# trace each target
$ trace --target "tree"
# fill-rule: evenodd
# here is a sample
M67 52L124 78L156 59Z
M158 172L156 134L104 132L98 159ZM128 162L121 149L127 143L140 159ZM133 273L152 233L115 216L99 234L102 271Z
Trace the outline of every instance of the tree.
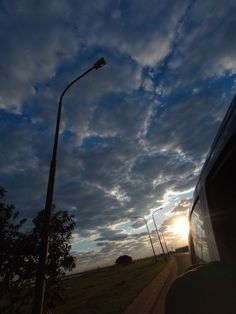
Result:
M132 257L131 257L127 255L123 255L117 258L115 263L118 265L125 266L131 263L132 263Z
M61 284L61 278L67 271L71 271L75 266L75 259L70 253L71 246L70 241L75 224L73 221L73 216L66 211L59 211L55 212L55 207L52 214L50 233L49 250L46 273L46 289L45 304L46 308L50 309L54 308L59 301L63 299L63 294L64 290ZM28 234L29 244L28 244L32 255L31 256L32 259L38 261L38 255L42 229L44 218L44 211L40 211L37 216L33 221L34 225L32 232Z
M16 309L14 309L14 305L19 301L19 291L22 291L22 287L23 283L20 277L21 271L24 265L24 258L22 258L21 246L23 235L20 230L23 225L26 221L26 219L21 219L18 223L17 221L19 214L15 209L15 205L7 205L2 202L6 192L1 186L0 188L0 257L0 289L1 303L0 307L1 313L17 313ZM8 303L12 304L11 309L7 309L8 307Z
M41 239L44 211L40 211L32 221L33 227L31 231L24 233L20 230L26 221L26 219L22 219L17 223L19 213L15 209L15 205L5 205L2 201L0 204L0 297L1 295L0 310L1 313L28 313L30 310L29 305L33 298L34 292L33 286L35 282L36 272L39 255L39 247ZM70 240L75 224L73 220L73 216L66 211L56 211L54 207L51 220L48 261L46 272L46 282L45 311L54 308L59 301L63 299L63 289L61 285L61 277L68 271L72 270L75 266L75 260L70 254ZM0 187L0 200L5 196L5 190ZM28 310L26 305L28 303Z

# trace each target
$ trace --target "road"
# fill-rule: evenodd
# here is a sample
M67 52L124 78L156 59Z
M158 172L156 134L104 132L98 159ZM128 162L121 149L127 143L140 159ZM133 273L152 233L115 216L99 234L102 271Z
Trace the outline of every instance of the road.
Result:
M164 306L165 304L165 298L167 294L169 288L171 284L175 279L179 275L183 273L190 265L190 257L188 253L180 253L172 256L168 264L165 268L138 296L128 307L123 313L124 314L164 314L165 310Z
M148 314L155 314L153 313L164 314L165 312L165 299L168 291L171 284L175 279L178 276L185 272L185 271L190 265L190 255L187 253L183 253L181 254L177 254L173 256L173 258L174 262L168 278L165 284L151 310Z
M178 254L174 256L175 260L176 260L177 270L177 275L179 275L185 272L188 267L189 267L191 263L190 261L190 257L189 253L181 253L183 254Z

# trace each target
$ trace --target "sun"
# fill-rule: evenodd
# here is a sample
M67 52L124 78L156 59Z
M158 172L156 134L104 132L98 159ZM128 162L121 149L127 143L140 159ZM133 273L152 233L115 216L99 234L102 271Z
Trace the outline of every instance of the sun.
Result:
M186 218L179 218L178 220L177 218L171 230L174 234L180 235L183 239L188 239L189 230L189 226L188 219Z

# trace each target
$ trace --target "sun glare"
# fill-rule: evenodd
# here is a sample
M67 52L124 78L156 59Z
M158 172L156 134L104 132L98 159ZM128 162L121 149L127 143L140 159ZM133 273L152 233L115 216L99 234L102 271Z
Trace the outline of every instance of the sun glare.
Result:
M187 239L188 237L189 230L189 226L188 219L186 218L179 218L179 220L178 218L173 226L172 231L172 232L179 235L184 239Z

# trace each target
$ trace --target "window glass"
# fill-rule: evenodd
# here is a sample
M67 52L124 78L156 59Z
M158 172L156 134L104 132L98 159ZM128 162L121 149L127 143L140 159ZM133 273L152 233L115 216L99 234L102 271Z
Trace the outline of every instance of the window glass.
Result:
M196 260L196 262L209 262L210 260L208 242L207 244L206 232L207 234L206 224L204 220L203 213L200 201L200 199L198 199L198 200L194 207L191 217L191 231L194 249Z

